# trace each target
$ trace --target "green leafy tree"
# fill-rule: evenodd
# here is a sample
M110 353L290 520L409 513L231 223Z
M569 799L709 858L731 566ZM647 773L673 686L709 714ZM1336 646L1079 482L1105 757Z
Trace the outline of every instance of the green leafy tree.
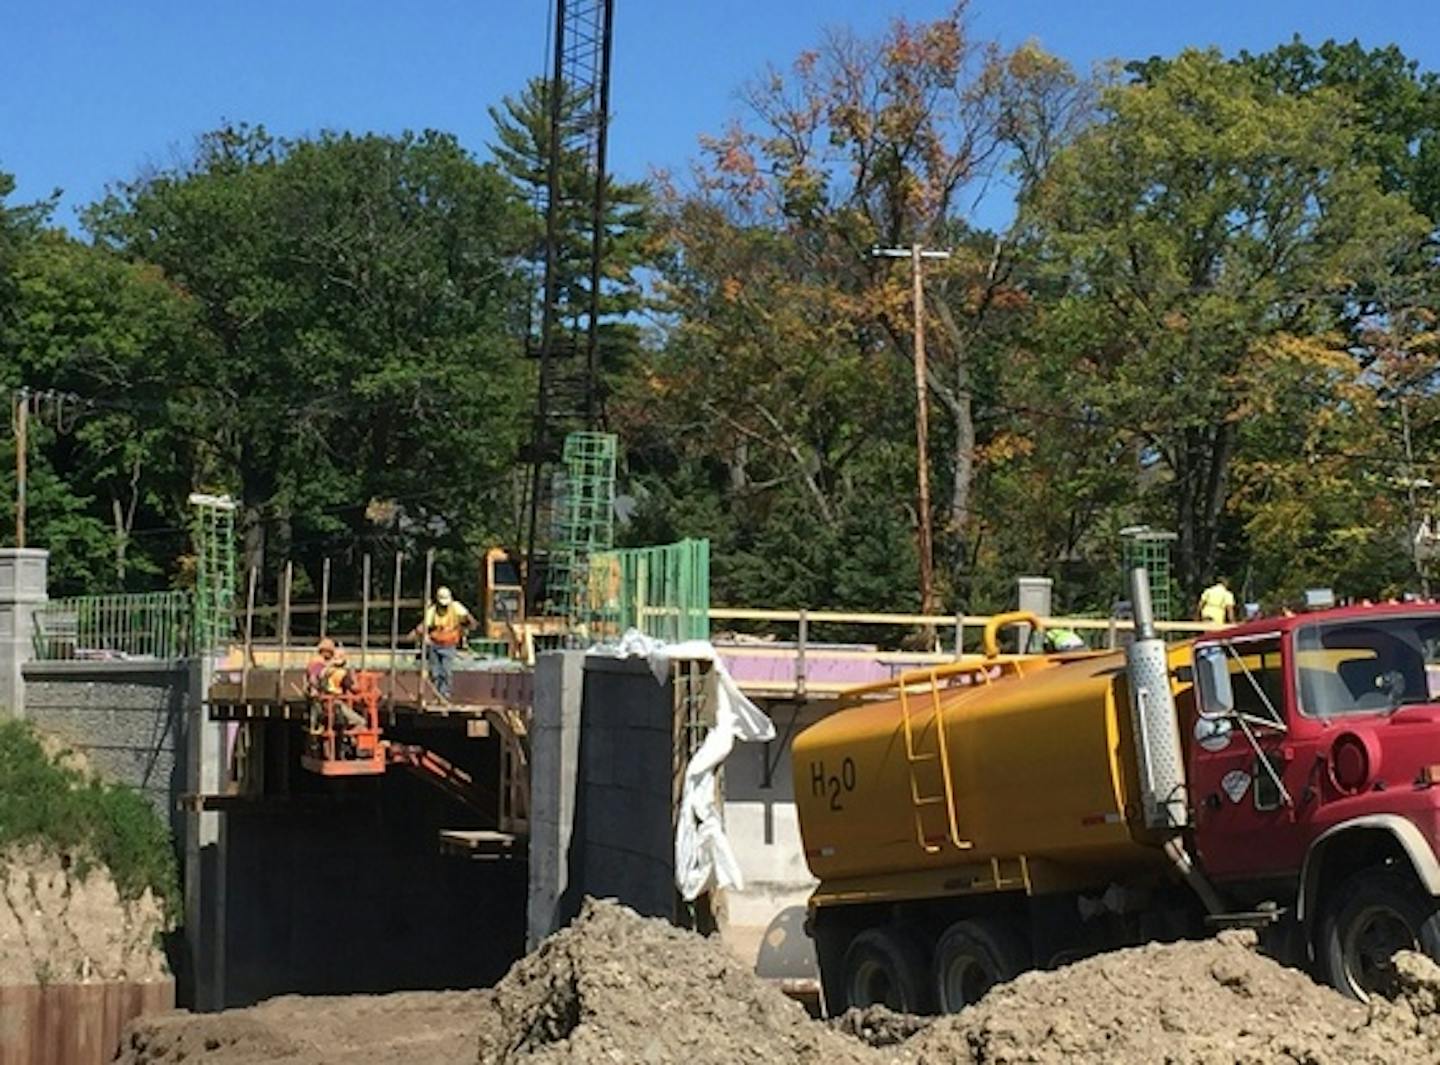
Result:
M934 411L934 494L952 601L973 558L975 462L983 413L993 379L994 339L1023 308L1010 244L972 231L967 214L974 197L1013 160L1024 183L1032 179L1082 110L1085 91L1067 68L1032 45L1008 52L971 34L961 3L947 15L929 22L897 21L873 39L837 31L784 69L769 70L742 92L749 119L702 141L704 157L688 187L664 189L663 233L668 245L660 289L671 326L665 348L642 369L639 384L671 396L674 439L705 425L711 460L726 468L725 492L787 496L769 510L790 523L802 510L827 533L843 528L864 487L875 519L915 525L913 325L909 266L872 256L874 245L955 248L951 262L927 266L925 320L930 360L926 386ZM915 552L891 551L884 585L912 589ZM628 410L661 417L639 399Z
M10 393L24 385L32 397L29 511L30 540L50 548L53 583L61 590L93 592L142 586L173 577L174 559L185 551L184 523L192 469L206 461L203 439L192 430L203 407L187 368L209 342L200 323L200 308L152 266L130 262L106 250L78 242L58 231L46 231L31 242L15 266L17 308L0 380ZM5 470L7 509L14 487L9 463Z
M604 187L604 228L598 343L602 378L609 378L625 366L640 344L634 316L645 307L641 272L655 257L650 191L645 184L620 182L607 175ZM584 150L574 146L585 117L586 99L574 91L566 93L561 108L562 143L567 144L559 170L560 208L556 250L558 266L558 319L577 335L584 329L591 285L590 253L595 197L594 175L587 170ZM508 96L488 110L496 135L491 150L494 160L521 198L539 208L549 188L550 116L548 80L532 79L518 96ZM531 309L534 335L538 337L546 241L546 217L538 208L530 213L524 224L524 247L532 282Z
M1136 444L1136 481L1179 531L1179 572L1186 589L1196 589L1220 563L1231 480L1255 390L1274 386L1255 366L1278 346L1302 339L1306 353L1346 354L1343 326L1357 301L1406 268L1429 225L1400 195L1384 191L1377 168L1355 164L1358 129L1348 102L1338 93L1286 94L1212 52L1183 52L1154 76L1106 94L1100 121L1063 150L1025 204L1026 219L1041 246L1045 271L1064 292L1047 310L1044 343L1069 368L1065 406L1076 416L1094 414Z
M195 469L198 484L235 491L241 501L246 565L271 569L290 556L317 570L319 554L377 544L470 547L504 532L506 473L519 445L526 405L514 318L519 286L512 266L524 217L500 172L478 163L449 135L431 132L390 137L328 133L306 140L278 141L258 127L227 127L202 137L193 162L122 186L86 213L86 223L102 246L154 267L197 302L210 343L197 348L183 378L204 400L197 422L211 460Z

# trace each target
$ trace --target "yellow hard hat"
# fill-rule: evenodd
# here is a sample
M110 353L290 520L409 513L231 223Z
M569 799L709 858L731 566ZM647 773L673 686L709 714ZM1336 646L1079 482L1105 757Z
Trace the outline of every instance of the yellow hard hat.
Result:
M449 605L453 600L453 596L451 590L446 586L440 586L437 590L435 595L436 601L439 605L444 606Z
M320 639L317 645L317 653L321 655L332 654L336 651L336 645L334 640L328 637Z

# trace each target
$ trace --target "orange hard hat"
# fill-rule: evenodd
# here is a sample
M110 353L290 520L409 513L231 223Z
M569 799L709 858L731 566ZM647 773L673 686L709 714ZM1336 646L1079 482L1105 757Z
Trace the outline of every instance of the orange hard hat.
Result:
M336 645L333 639L327 637L321 639L317 646L317 653L322 654L328 653L333 654L336 650Z

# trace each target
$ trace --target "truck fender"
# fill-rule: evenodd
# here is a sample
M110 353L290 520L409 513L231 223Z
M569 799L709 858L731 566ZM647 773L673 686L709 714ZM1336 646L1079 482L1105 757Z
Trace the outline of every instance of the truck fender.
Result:
M1342 822L1326 830L1310 844L1302 868L1296 908L1297 921L1304 923L1314 910L1319 889L1319 876L1325 852L1334 841L1345 834L1359 830L1388 832L1401 847L1425 890L1433 896L1440 896L1440 864L1429 842L1413 822L1398 814L1373 814Z

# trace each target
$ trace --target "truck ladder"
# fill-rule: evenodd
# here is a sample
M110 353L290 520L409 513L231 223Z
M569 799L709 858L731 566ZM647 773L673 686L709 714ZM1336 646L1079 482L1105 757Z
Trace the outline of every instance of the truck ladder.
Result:
M899 686L899 697L915 822L917 841L926 852L932 854L940 852L944 846L936 839L946 839L958 849L971 849L973 843L960 837L955 807L952 775L936 670L932 668L927 672L931 714L930 719L936 738L934 750L917 750L917 730L913 721L914 713L907 690L909 686L903 679ZM947 822L945 836L933 837L925 831L925 810L943 804ZM937 762L941 788L937 795L923 790L917 769L921 764Z

